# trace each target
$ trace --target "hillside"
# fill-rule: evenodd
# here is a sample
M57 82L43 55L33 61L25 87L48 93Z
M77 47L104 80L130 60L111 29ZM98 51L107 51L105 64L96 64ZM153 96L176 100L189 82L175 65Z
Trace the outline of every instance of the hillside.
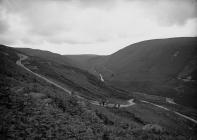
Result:
M44 139L93 140L97 140L132 139L136 140L143 139L159 139L164 140L185 139L196 139L196 124L182 117L175 114L153 106L136 99L136 104L125 108L113 108L96 105L91 103L89 99L101 99L99 90L102 90L102 97L110 99L112 95L114 98L119 99L123 96L129 98L129 96L124 92L100 82L97 78L85 71L70 66L57 63L39 57L28 55L16 49L1 45L0 48L0 57L1 61L0 66L1 70L0 75L0 139ZM75 94L71 95L50 83L47 82L38 76L37 75L41 75L55 82L61 86L75 91L85 99L78 98ZM24 55L28 58L22 61L26 68L17 65L16 62L20 59L19 54ZM195 118L196 114L195 110L190 111L185 108L184 111L189 115ZM177 108L177 105L163 104L170 108ZM30 69L38 74L36 75L29 71L27 69ZM184 110L180 106L179 110ZM74 74L70 76L73 72Z
M75 63L76 67L80 68L81 69L87 70L88 71L96 76L98 76L98 74L95 68L95 65L102 65L105 61L107 57L108 56L100 55L65 55L65 57L70 59Z
M109 55L104 58L99 58L95 61L93 60L89 63L89 67L96 70L98 76L98 73L101 73L106 81L115 86L125 89L129 90L131 92L136 91L140 92L144 92L148 94L154 94L173 98L179 103L190 106L197 107L195 101L197 97L196 90L197 58L196 59L197 49L197 37L182 37L184 38L179 38L159 39L143 41L138 43L133 44L122 49L113 54ZM92 72L93 70L89 71Z
M83 54L85 55L63 55L67 58L71 58L69 59L73 60L82 66L88 66L88 62L92 59L96 59L98 57L102 57L98 55L91 55L85 54L87 55Z
M170 39L163 39L151 40L145 41L131 45L111 55L108 60L104 65L105 66L116 73L117 76L113 79L117 79L121 78L122 81L128 81L126 80L132 81L137 79L137 81L147 81L149 80L158 82L159 81L164 81L169 79L176 78L183 69L192 61L196 60L195 56L197 49L197 38L172 38Z
M49 51L41 50L37 49L23 48L16 48L17 50L26 54L33 57L33 56L36 57L47 60L52 61L56 63L62 64L70 66L75 66L75 64L72 60L67 57L63 57L62 55L55 53L53 53Z
M129 97L127 93L114 88L115 87L108 86L104 83L99 80L98 78L86 71L72 66L74 65L78 65L77 63L73 63L73 61L69 61L69 57L68 59L61 55L49 52L39 50L29 49L16 49L19 51L29 56L27 60L23 62L26 66L33 71L42 75L49 78L50 79L66 87L74 92L82 94L81 96L85 96L87 98L96 98L96 97L100 98L107 97L107 96L112 98L115 97L126 99Z

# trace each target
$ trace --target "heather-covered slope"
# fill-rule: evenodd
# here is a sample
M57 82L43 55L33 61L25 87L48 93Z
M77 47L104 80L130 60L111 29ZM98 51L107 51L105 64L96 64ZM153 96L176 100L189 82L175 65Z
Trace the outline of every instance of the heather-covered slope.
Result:
M65 59L66 58L65 57L58 54L50 53L46 53L51 55L45 55L46 51L28 49L28 53L25 48L24 50L19 48L19 51L23 52L29 56L27 60L24 61L25 66L26 66L33 71L42 75L50 79L59 83L60 84L77 93L82 94L81 96L86 96L86 98L97 98L95 97L101 98L108 97L113 98L117 98L128 99L128 93L119 90L114 88L114 87L109 86L102 82L98 78L86 71L72 66L76 64L68 64L73 62L71 61L67 62L68 63L62 63L65 62L60 60L64 60L68 61L70 59ZM38 52L40 53L35 53Z
M65 92L26 70L23 67L16 65L16 61L19 60L18 53L22 53L14 49L1 45L0 48L0 69L1 67L0 76L0 139L45 139L92 140L98 140L131 139L137 140L142 139L159 139L163 140L186 139L196 139L196 124L193 123L175 114L138 101L136 101L136 105L121 109L104 107L92 104L87 100L77 98L75 95L70 95ZM69 78L69 75L62 75L62 77L70 79L70 80L63 85L59 76L60 71L56 69L63 69L64 66L58 64L54 65L51 61L35 57L28 56L28 59L22 62L22 63L33 71L38 72L54 81L63 86L74 87L78 84L70 82L74 80ZM102 96L107 96L112 87L106 87L103 85L99 85L93 77L92 81L99 89L106 90L106 93ZM84 71L82 72L77 69L69 67L72 72L76 74L78 70L81 75ZM99 97L95 92L90 95L97 99ZM80 94L83 95L89 95L86 90ZM68 65L64 69L68 69ZM70 72L68 70L64 73ZM72 85L66 85L70 83Z
M190 62L196 60L197 44L197 38L172 38L170 39L161 39L145 41L131 45L111 55L108 60L104 65L115 73L117 75L113 78L114 80L118 79L124 81L154 81L159 82L175 78L179 75Z
M17 50L26 54L30 56L32 56L47 60L57 63L66 65L71 66L75 66L75 63L70 59L66 57L63 57L62 55L55 53L53 53L49 51L35 49L25 48L16 48Z
M197 55L197 38L171 38L173 39L168 39L154 40L146 41L131 45L111 55L107 62L104 66L108 69L113 70L113 76L106 75L108 79L117 85L121 84L125 88L130 90L138 91L170 97L174 98L177 102L186 105L197 107L195 101L197 97L197 92L196 88L197 84L196 82L197 62L196 53Z
M158 39L139 42L126 47L120 50L115 53L108 56L98 58L88 63L90 65L85 69L89 69L92 73L102 74L105 80L111 84L118 87L129 90L131 92L136 91L140 92L144 92L148 94L155 94L173 98L179 103L190 106L197 107L195 101L197 97L196 83L197 69L197 37L182 37L180 38Z

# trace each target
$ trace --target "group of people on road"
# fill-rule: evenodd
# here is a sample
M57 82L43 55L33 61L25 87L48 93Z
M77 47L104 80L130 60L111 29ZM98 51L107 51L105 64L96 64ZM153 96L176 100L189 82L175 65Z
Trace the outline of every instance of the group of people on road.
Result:
M120 108L120 104L115 102L110 101L112 102L108 101L110 100L105 99L101 99L99 102L99 105L105 107L103 106L109 107L110 106L116 108L120 109L118 108Z
M109 99L103 98L98 101L98 102L100 106L107 107L113 107L119 109L120 107L120 103L118 103L115 101L111 101L107 100ZM76 91L72 90L71 93L72 96L77 96L78 95Z

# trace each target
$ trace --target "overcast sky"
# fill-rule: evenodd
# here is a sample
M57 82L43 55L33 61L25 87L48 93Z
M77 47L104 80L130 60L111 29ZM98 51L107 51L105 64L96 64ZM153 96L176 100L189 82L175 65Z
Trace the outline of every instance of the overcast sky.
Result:
M3 44L18 47L28 47L47 50L62 54L110 54L132 43L149 39L163 38L187 36L197 36L197 0L0 0L0 43Z

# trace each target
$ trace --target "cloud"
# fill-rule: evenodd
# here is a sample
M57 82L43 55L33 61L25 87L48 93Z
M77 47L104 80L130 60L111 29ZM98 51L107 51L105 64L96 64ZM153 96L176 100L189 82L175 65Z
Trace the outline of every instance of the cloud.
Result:
M134 42L146 39L183 36L196 36L197 34L196 30L197 22L197 1L193 0L0 0L0 41L4 43L4 42L18 46L22 45L22 46L38 48L42 46L60 53L83 53L81 52L88 53L110 53Z
M0 32L1 34L6 32L7 31L9 27L8 24L5 19L5 15L3 10L0 5Z
M143 3L143 8L147 14L148 14L153 18L160 24L166 26L170 26L176 24L180 25L184 25L189 19L196 18L197 16L197 1L195 0L163 0L155 1L157 0L152 0L152 3Z
M0 19L0 32L1 34L5 33L8 29L9 28L7 23L3 20ZM1 17L0 16L0 18L1 18Z

